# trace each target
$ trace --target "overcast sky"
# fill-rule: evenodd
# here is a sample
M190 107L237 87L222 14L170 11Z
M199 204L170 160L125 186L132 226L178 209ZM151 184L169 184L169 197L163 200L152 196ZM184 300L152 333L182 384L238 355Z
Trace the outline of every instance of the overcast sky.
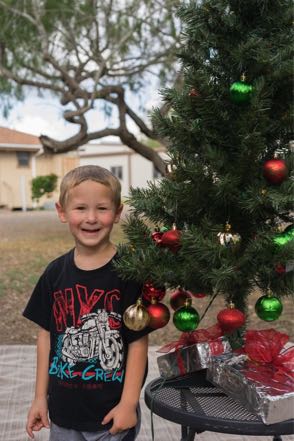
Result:
M4 118L0 113L0 126L20 131L38 136L42 134L61 140L68 138L77 132L78 126L66 122L62 116L63 110L57 99L52 98L52 96L46 97L39 97L36 91L31 91L30 95L22 103L17 101L9 113L8 118ZM103 117L103 112L96 110L88 112L87 117L90 131L94 130L98 130L110 125L115 127L116 123L114 118L110 119ZM149 94L145 95L149 97L145 104L146 109L150 111L153 106L159 105L159 94L155 89ZM134 126L128 126L134 130Z
M39 136L41 134L45 134L49 136L59 138L57 139L62 139L74 133L74 128L71 124L67 124L63 118L61 111L53 100L51 101L33 96L32 96L23 102L16 102L9 114L7 119L3 117L3 115L0 116L0 125L6 127Z

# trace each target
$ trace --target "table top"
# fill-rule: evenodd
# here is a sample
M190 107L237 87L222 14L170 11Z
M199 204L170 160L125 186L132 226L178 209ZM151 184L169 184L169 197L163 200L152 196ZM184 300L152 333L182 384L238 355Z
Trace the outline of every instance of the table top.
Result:
M145 389L145 401L148 407L156 414L166 419L191 428L196 430L196 432L209 431L224 433L250 435L288 435L294 433L294 420L290 420L275 424L265 425L260 418L246 410L243 406L226 395L223 390L213 385L206 380L206 371L203 370L180 377L174 379L166 380L162 378L158 378L150 382Z

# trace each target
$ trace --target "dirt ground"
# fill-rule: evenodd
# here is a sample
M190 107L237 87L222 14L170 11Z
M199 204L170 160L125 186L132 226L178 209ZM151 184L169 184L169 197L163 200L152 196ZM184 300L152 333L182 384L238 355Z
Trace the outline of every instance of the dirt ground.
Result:
M68 250L73 244L71 237L67 231L67 227L59 222L54 211L14 212L0 210L0 310L1 314L0 327L0 344L32 344L36 342L37 327L22 317L22 311L39 276L49 261ZM256 300L263 294L259 292L254 292L249 299L248 329L262 329L274 327L281 332L286 332L294 341L293 312L293 300L288 298L283 301L284 309L279 321L272 323L267 323L260 320L253 311ZM151 334L150 339L151 344L161 345L179 338L180 333L176 329L171 320L167 326ZM205 318L201 324L201 329L215 324L217 313L226 306L222 299L216 299ZM193 299L193 305L201 315L207 306L209 299ZM114 231L114 242L121 240L122 234L118 226Z

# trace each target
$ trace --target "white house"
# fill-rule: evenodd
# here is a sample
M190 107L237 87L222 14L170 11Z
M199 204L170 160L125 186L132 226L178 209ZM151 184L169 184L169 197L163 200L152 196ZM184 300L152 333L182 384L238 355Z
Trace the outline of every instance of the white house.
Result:
M120 179L122 187L122 196L128 196L130 186L137 187L145 187L148 181L158 178L159 176L152 163L119 142L104 142L93 144L87 144L75 150L65 154L51 155L44 153L38 137L11 129L0 127L0 207L12 209L32 209L35 205L32 199L31 190L31 182L34 177L55 173L60 180L70 170L79 165L96 164L108 169ZM58 195L58 190L51 197L43 196L39 202L40 206L53 207ZM163 150L159 150L160 155L166 155Z
M122 187L122 195L127 197L130 187L146 187L148 181L156 179L160 177L152 162L146 159L132 150L128 147L118 142L104 142L100 144L86 144L78 149L79 163L81 165L96 164L109 170L120 179ZM164 157L167 157L164 149L158 149L158 153Z

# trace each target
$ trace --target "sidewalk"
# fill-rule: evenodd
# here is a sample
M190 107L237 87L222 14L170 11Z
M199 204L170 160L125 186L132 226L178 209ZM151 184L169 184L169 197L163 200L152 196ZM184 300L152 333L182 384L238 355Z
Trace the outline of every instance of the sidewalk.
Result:
M24 429L27 411L29 407L33 393L35 370L35 346L26 345L12 345L10 346L0 346L0 441L29 441ZM155 441L180 441L180 430L179 426L154 415ZM197 441L272 441L272 437L264 437L244 436L221 434L210 432L206 432L197 436ZM150 412L144 402L142 393L141 401L142 415L142 426L138 441L152 441L151 433ZM147 383L158 376L158 372L156 362L156 347L150 347L149 354L149 373L147 379ZM35 435L35 441L48 441L48 430L44 430ZM294 441L294 436L283 436L283 441Z

